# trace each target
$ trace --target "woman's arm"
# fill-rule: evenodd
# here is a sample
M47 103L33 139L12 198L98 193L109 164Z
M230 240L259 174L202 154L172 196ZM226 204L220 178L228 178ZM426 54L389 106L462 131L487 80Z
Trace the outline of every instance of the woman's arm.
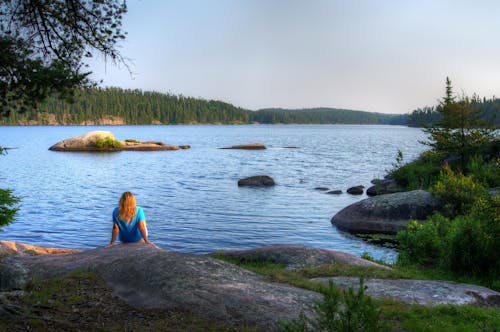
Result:
M152 243L148 240L148 232L145 220L141 220L140 222L139 220L139 226L138 224L139 230L145 243L150 244Z
M117 224L115 223L113 223L112 233L110 243L103 248L108 248L113 246L116 240L116 238L119 232L119 228Z
M141 220L138 226L144 241L144 243L149 244L158 249L160 249L158 246L153 243L149 241L148 236L148 232L146 224L147 223L143 220Z

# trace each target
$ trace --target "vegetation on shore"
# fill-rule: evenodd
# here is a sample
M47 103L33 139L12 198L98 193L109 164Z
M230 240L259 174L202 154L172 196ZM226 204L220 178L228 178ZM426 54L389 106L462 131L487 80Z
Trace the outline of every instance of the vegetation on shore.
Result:
M480 98L477 96L473 96L470 101L474 110L480 113L482 119L496 127L500 127L500 98L496 98L494 97L489 99L485 98ZM431 107L427 106L425 107L414 110L405 116L406 124L411 127L427 127L435 125L442 117L442 116L436 106Z
M255 111L244 109L222 101L208 100L177 95L167 94L137 90L128 90L117 88L109 88L101 89L94 88L76 91L71 103L55 97L48 98L33 111L24 113L12 112L9 117L5 117L1 120L0 124L11 125L25 124L48 125L112 124L148 125L153 124L239 124L252 123L277 124L404 124L404 116L339 109L327 108L299 109L300 110L266 109Z
M20 197L14 195L12 189L6 189L0 188L0 228L9 224L13 221L17 212L19 208L18 205L20 201ZM6 154L8 150L7 148L0 147L0 157Z
M319 326L326 331L437 331L475 331L479 330L494 331L500 327L500 308L486 308L468 305L463 306L441 305L430 307L406 304L393 300L385 300L373 299L366 295L363 288L356 291L351 289L341 290L333 285L326 286L310 280L310 278L340 276L351 276L363 278L448 280L474 283L479 280L467 279L442 271L412 266L393 265L391 270L381 269L376 267L362 266L354 266L339 262L334 264L288 271L283 264L259 261L243 261L218 254L211 257L224 260L264 276L271 281L284 283L322 293L325 299L318 303L315 310L319 316L318 321L313 321L303 316L291 322L282 322L281 331L316 331Z
M341 291L333 286L326 286L309 280L310 278L325 276L357 276L383 278L416 278L424 279L437 277L423 271L397 267L391 271L372 267L349 266L342 263L293 271L286 270L283 265L269 262L243 262L232 259L227 259L232 263L259 274L271 281L275 281L325 293L325 300L317 304L317 312L323 318L314 324L320 323L328 331L328 326L341 327L340 331L373 331L380 327L385 331L492 331L500 327L500 308L442 305L431 307L404 304L398 301L372 299L359 291ZM13 331L36 330L50 330L60 331L78 329L106 331L115 331L125 328L138 331L155 330L180 331L232 331L236 330L223 322L214 321L185 311L157 309L135 309L113 295L112 289L97 275L84 271L76 271L67 277L47 280L32 280L22 294L12 292L0 308L9 310L9 315L0 317L0 329ZM294 322L281 322L281 330L286 331L307 331L314 327L303 316ZM356 329L347 329L345 323L372 322ZM253 327L238 326L238 331L260 331ZM363 319L365 312L378 320ZM349 302L347 309L342 306Z
M424 143L432 148L425 152L416 161L406 164L402 164L402 154L398 156L396 166L389 174L401 185L409 189L425 189L440 197L444 207L422 224L415 221L411 222L407 229L398 234L399 246L398 264L404 266L416 266L421 268L441 270L460 276L475 278L479 283L500 291L500 258L497 254L500 250L500 195L488 193L489 188L500 187L500 143L497 131L483 123L481 116L467 97L457 100L452 91L451 81L447 78L446 94L437 109L440 113L440 120L433 126L425 129L430 139Z

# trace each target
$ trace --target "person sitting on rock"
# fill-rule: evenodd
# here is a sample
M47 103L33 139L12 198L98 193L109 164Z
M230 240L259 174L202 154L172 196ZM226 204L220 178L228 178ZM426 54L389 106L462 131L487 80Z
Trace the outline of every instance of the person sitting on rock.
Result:
M120 198L118 207L115 208L112 214L113 222L112 234L110 243L104 247L108 248L114 245L118 235L119 239L122 243L131 243L138 242L152 244L148 239L148 233L144 211L141 207L136 205L136 200L134 196L131 192L124 192Z

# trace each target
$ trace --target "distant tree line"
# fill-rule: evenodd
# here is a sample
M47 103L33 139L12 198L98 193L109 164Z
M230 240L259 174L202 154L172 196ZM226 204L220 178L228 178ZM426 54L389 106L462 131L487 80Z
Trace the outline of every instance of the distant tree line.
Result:
M179 95L168 94L138 90L129 90L117 88L91 88L77 91L71 103L65 100L50 96L33 111L24 113L12 112L9 117L1 118L1 124L8 125L29 124L44 125L48 124L59 125L99 124L112 122L126 124L176 124L207 123L236 124L250 123L283 124L406 124L406 116L356 111L342 109L322 108L292 110L278 109L264 109L257 111L247 110L222 101L207 100Z
M53 97L49 98L38 106L36 111L28 112L24 114L13 114L3 122L7 124L54 124L73 125L93 123L101 123L105 120L118 119L124 124L178 124L201 123L245 123L249 122L248 111L220 101L198 99L184 96L137 90L126 90L118 88L108 88L102 89L94 88L77 91L72 103Z
M500 127L500 99L496 98L488 99L485 98L481 99L476 96L473 96L470 101L473 110L478 113L480 117L484 122L497 128ZM439 122L442 118L442 115L440 111L440 105L436 106L419 108L407 115L407 125L411 127L427 127L432 126Z
M406 117L402 115L387 114L348 110L344 109L324 108L296 109L291 110L287 109L273 108L275 109L262 109L253 113L251 117L253 122L273 124L275 123L292 124L386 124L401 125L406 123Z

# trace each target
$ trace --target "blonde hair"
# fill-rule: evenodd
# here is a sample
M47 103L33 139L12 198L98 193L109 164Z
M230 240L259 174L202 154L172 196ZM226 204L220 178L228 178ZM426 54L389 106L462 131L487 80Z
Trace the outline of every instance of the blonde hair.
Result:
M119 201L118 211L118 215L119 219L126 221L128 221L132 219L136 212L136 200L134 196L131 192L124 192L121 197Z

